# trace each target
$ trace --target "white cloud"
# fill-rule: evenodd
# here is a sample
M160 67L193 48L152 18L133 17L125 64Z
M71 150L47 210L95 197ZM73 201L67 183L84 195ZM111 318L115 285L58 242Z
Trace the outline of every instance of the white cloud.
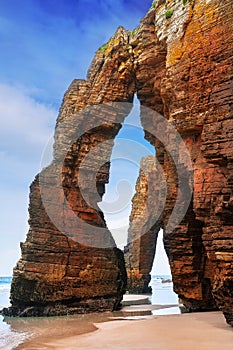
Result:
M0 275L9 274L19 256L19 242L24 239L27 229L28 210L27 212L29 186L37 172L39 171L41 155L45 145L53 131L56 115L56 111L38 102L31 98L26 90L4 84L0 84L0 160L1 164L0 181L0 211L1 215L0 226L0 246L4 247L5 257L0 267Z
M40 146L45 144L51 132L51 127L54 123L56 114L55 110L36 101L25 93L26 92L15 87L4 84L0 84L0 126L1 124L0 133L1 139L7 136L9 142L19 141L21 145L23 143L32 146ZM17 138L17 140L11 139L11 136Z
M56 116L56 110L43 104L30 97L29 92L23 88L21 88L4 84L0 84L0 154L1 164L4 164L5 172L0 174L0 178L7 176L11 182L14 176L17 168L17 177L28 181L32 177L32 173L38 172L40 165L41 156L44 148L54 131L54 127Z
M22 186L22 188L15 188L14 184L12 187L3 188L4 184L0 188L1 197L0 204L1 215L0 226L0 239L1 253L0 276L12 275L12 270L20 256L20 242L25 240L26 235L28 228L28 223L27 225L28 217L28 191L27 186Z

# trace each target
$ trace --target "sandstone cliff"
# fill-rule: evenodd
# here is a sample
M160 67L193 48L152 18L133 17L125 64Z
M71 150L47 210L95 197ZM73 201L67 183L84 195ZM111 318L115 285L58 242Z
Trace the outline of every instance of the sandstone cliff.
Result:
M89 190L87 199L93 204L88 206L77 184L83 168L79 171L81 162L91 150L105 141L109 142L84 165L86 180L95 179L100 198L108 179L109 161L114 138L130 108L104 110L83 112L88 107L106 103L110 106L115 102L132 102L135 92L142 105L163 115L173 126L181 136L189 152L192 165L179 153L174 161L174 155L183 144L167 136L166 145L162 138L156 137L159 128L156 113L142 113L141 118L146 138L155 146L157 159L152 167L163 168L167 196L164 202L164 187L156 187L160 180L161 172L152 176L157 199L155 203L150 203L150 197L146 191L144 174L140 176L134 201L126 256L128 273L133 277L129 285L132 290L147 290L152 259L155 251L155 240L159 228L164 228L164 241L171 267L175 290L189 310L204 310L219 307L223 312L229 324L233 325L233 271L232 267L233 261L233 117L233 31L233 5L231 0L172 0L157 0L153 5L136 30L130 32L120 27L116 33L96 54L85 81L75 80L65 95L58 119L55 135L54 158L52 165L41 173L40 178L51 198L46 198L46 205L62 219L67 208L59 206L52 198L58 193L57 197L64 195L73 213L85 223L92 223L93 227L104 228L105 224L102 213L95 207L98 200L96 194ZM88 244L95 229L86 230L81 223L79 228L70 214L66 214L66 222L59 222L60 229L52 223L41 201L40 184L37 177L31 188L30 217L30 228L26 242L22 244L22 257L14 271L11 295L12 306L11 313L20 314L43 314L47 306L46 314L54 314L59 309L78 311L111 309L117 306L125 289L125 271L122 253L115 247L110 232L104 230L103 240L108 243L108 248L95 248L79 243L77 237ZM138 229L133 222L137 215L141 228L144 219L149 224L151 219L141 207L154 208L155 212L163 202L163 209L155 223L138 238ZM173 214L178 217L188 195L192 199L182 220L171 231L168 220ZM73 134L74 119L76 128L82 131L79 138L65 151ZM62 188L56 187L52 181L61 176ZM104 158L104 165L96 172L100 156ZM89 129L82 128L84 123L89 123ZM57 165L64 158L62 169Z
M156 64L151 69L154 73L153 82L145 82L142 86L153 94L163 107L164 116L175 126L185 142L192 160L194 189L192 200L184 218L172 232L166 232L166 226L176 201L178 192L191 192L191 185L183 178L183 190L177 180L176 169L172 158L160 141L146 132L147 139L156 146L157 158L163 167L167 186L167 198L162 215L157 223L164 229L164 244L169 258L174 284L174 288L189 310L213 309L217 306L222 310L228 322L232 325L232 261L233 227L232 215L233 211L232 200L232 156L233 125L232 114L233 86L232 76L233 72L232 61L233 51L232 42L233 34L231 29L233 5L231 1L222 1L185 1L156 1L155 11L151 10L143 20L141 26L151 28L150 42L154 41L153 52L142 50L143 54L154 58L154 62L160 62L158 71ZM127 246L126 261L129 254L135 263L127 268L132 270L136 276L144 276L144 280L149 280L149 267L146 272L139 260L143 260L137 252L144 251L150 266L154 250L154 244L148 254L148 247L141 237L139 245L137 239ZM143 104L159 111L158 105L151 101L153 97L145 99L138 94ZM156 130L156 120L148 117L141 120L146 131L153 124ZM164 61L161 62L161 52L157 51L157 46L165 48ZM178 162L179 167L187 168L186 160L181 158ZM155 27L156 44L152 30L152 23ZM139 41L142 34L139 32L137 37ZM133 203L133 212L138 205ZM157 227L153 233L156 235Z
M58 315L76 313L112 310L118 308L126 288L126 274L123 254L116 246L111 234L106 227L102 212L98 209L97 202L101 200L105 185L108 181L109 169L109 161L114 139L121 126L120 122L127 116L130 110L130 105L119 109L113 107L113 101L132 101L134 93L134 85L126 85L124 81L124 72L120 73L118 68L123 58L128 59L129 55L124 50L129 35L120 27L111 41L112 48L114 52L110 60L105 59L105 55L102 50L98 51L89 72L87 81L79 80L74 80L65 95L56 124L54 151L54 159L51 165L43 170L36 178L30 188L29 222L30 226L26 242L21 244L22 256L15 269L11 290L11 298L12 308L5 310L5 314L25 316ZM98 104L112 101L107 105L98 108ZM118 86L114 85L114 81L119 81ZM90 153L90 158L84 157Z

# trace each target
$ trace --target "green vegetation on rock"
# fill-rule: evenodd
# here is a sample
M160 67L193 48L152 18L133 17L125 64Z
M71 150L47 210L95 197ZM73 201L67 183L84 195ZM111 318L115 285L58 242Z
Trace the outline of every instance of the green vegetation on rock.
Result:
M99 50L99 52L100 50L105 57L106 51L108 48L108 44L106 43L100 47Z
M165 13L165 15L166 19L167 19L171 18L173 14L173 10L167 10Z
M136 30L135 29L131 31L131 36L134 37L136 33Z

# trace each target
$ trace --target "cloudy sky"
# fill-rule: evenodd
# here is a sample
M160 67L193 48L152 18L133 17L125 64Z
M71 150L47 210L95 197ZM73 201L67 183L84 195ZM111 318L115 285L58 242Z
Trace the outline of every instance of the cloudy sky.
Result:
M0 0L0 156L1 167L0 176L1 209L0 232L1 254L0 275L12 275L12 269L19 257L19 242L25 240L27 229L27 213L29 186L40 167L41 157L44 148L53 133L56 118L63 95L73 78L85 78L87 70L96 50L109 39L119 25L131 30L137 26L141 17L146 13L151 4L151 0L102 0L98 1L84 0ZM142 142L142 155L151 154L152 150ZM138 133L137 142L143 139L143 133L137 129L134 133ZM127 138L127 132L124 128L119 138ZM134 168L134 181L137 174ZM165 258L160 261L165 265Z

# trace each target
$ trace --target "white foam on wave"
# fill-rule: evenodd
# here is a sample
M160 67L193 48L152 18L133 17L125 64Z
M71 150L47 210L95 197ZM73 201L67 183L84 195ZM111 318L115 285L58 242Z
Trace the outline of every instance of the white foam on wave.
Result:
M22 333L15 332L10 329L6 329L8 330L0 330L0 349L3 350L12 350L17 348L17 346L24 342L28 337L26 334Z
M28 333L18 332L12 329L10 325L7 324L4 320L3 316L0 316L0 350L12 350L17 348L17 346L24 342L28 337L30 335L26 334Z

